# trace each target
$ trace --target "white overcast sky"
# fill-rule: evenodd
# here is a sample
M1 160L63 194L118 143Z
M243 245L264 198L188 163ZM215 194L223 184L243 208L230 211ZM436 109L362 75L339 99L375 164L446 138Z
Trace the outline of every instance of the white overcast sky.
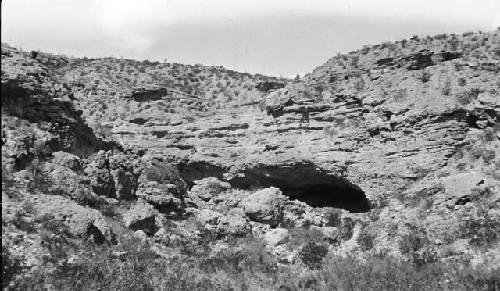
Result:
M365 44L372 44L409 37L415 34L425 35L445 32L488 31L500 26L500 0L300 0L135 0L2 0L2 41L26 50L36 49L75 56L109 56L168 61L194 64L221 65L235 70L274 75L291 76L308 72L339 52L345 52L359 48Z

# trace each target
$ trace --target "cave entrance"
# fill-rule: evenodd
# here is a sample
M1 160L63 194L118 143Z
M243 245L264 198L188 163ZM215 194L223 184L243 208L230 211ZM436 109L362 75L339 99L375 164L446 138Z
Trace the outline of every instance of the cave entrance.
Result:
M319 185L310 185L299 187L279 187L285 195L303 202L313 207L329 207L340 208L350 211L348 212L359 213L369 211L369 204L364 193L360 190L347 187L342 187L329 184L321 184Z
M370 211L369 202L361 188L341 177L334 176L319 168L315 165L307 162L274 166L262 165L247 169L241 172L245 176L235 177L228 181L234 188L245 189L251 189L269 187L273 186L281 189L283 193L291 198L304 202L313 207L327 207L342 208L354 213L366 212ZM208 177L216 177L223 181L223 174L226 169L213 165L205 163L192 163L180 167L181 176L192 186L195 179L196 180Z
M248 169L243 171L244 177L236 177L229 181L233 187L237 188L248 189L260 187L268 187L272 186L280 188L284 194L294 199L304 202L313 207L327 207L342 208L354 213L368 212L370 209L369 202L361 188L353 184L341 177L333 176L311 163L294 164L274 166L260 166Z

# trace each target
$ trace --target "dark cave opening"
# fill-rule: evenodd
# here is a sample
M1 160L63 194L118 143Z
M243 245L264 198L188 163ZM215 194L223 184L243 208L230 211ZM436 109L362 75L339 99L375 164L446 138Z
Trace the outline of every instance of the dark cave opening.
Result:
M370 209L369 202L361 188L351 183L342 177L334 176L313 164L306 162L300 163L269 166L257 166L243 171L244 176L234 178L229 182L234 188L249 189L260 187L269 187L273 186L281 189L281 191L292 199L296 199L305 203L313 207L326 207L341 208L354 213L368 212Z
M367 212L370 210L368 201L365 195L361 190L353 188L342 187L326 184L321 184L319 185L311 185L293 188L283 187L280 188L285 195L303 202L313 207L331 207L344 209L354 213Z
M281 189L283 193L291 198L304 202L313 207L328 207L341 208L354 213L368 212L370 209L369 202L361 188L342 177L335 176L309 162L303 162L299 163L278 165L261 165L243 170L241 176L235 177L228 181L234 188L245 189L265 188L273 186ZM223 180L223 174L227 170L217 166L204 163L196 163L181 166L180 170L181 175L191 186L195 180L207 177L216 177Z

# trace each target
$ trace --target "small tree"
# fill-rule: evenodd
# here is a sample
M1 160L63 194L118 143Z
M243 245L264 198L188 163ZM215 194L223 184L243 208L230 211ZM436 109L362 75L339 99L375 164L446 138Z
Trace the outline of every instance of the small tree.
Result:
M426 83L430 80L431 76L432 76L430 72L429 72L424 69L422 70L421 71L421 72L419 76L419 79L423 82L421 83Z
M443 95L448 96L450 95L451 91L451 80L449 77L444 81L443 86L441 91Z

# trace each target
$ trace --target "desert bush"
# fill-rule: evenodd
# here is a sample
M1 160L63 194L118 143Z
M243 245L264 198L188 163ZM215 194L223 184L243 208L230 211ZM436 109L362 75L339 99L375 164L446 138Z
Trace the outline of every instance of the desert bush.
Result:
M357 238L357 242L362 251L367 251L371 250L374 246L374 240L376 236L370 233L364 228L363 228Z
M465 105L469 104L475 100L481 92L479 89L475 88L459 93L457 96L457 99L460 104Z
M2 162L2 168L1 172L2 178L2 193L4 193L10 198L17 198L16 183L13 177L12 172L4 165L6 164Z
M304 265L311 269L321 269L323 260L328 252L328 248L327 244L311 241L303 247L299 253L299 257Z
M92 208L98 208L102 205L106 203L104 199L89 189L85 187L77 187L74 192L72 198L75 202L79 204L84 206L88 206Z
M495 158L496 154L494 150L490 149L483 145L477 145L477 144L471 147L471 154L474 159L483 159L484 163L487 164L491 163Z
M231 248L224 249L209 257L204 259L201 263L201 269L207 272L212 273L224 272L236 274L244 272L260 273L275 272L277 260L266 251L265 243L261 239L248 237L237 240Z
M292 249L300 247L311 242L321 242L325 241L325 238L320 230L312 228L290 228L289 231L289 241L287 245Z
M411 261L415 267L420 268L428 264L434 263L438 260L437 254L431 246L431 245L424 230L413 226L411 226L408 234L403 235L400 239L399 243L399 247L402 254L406 255Z
M37 140L36 139L33 145L32 152L35 158L35 159L44 160L52 154L52 152L49 146L44 143Z
M334 208L329 208L325 211L324 215L326 219L326 226L331 226L336 227L340 225L341 223L341 216L342 212L340 209Z
M365 262L359 262L353 257L342 257L330 256L325 260L324 267L319 276L320 281L324 283L324 290L430 290L443 290L442 283L444 282L445 268L439 265L429 265L423 269L417 269L414 265L401 262L391 257L368 257Z
M43 168L43 164L40 159L36 158L28 165L27 169L31 176L27 186L28 191L31 193L41 192L42 193L48 193L51 185L51 181L48 175Z
M350 65L355 68L358 68L359 62L359 56L357 55L353 55L350 59Z
M103 124L99 122L100 123L95 123L93 127L95 134L104 140L112 140L113 138L112 130L112 126L107 124Z
M110 217L115 217L118 215L117 208L119 208L115 205L109 204L102 204L99 208L100 212L104 215Z
M496 130L497 132L499 128L500 130L500 127L496 128L498 129L492 128L490 128L484 129L483 133L480 138L481 138L482 141L486 143L487 142L491 142L495 140L496 138Z
M458 85L463 87L464 86L465 86L467 82L465 78L464 77L460 77L458 80Z
M312 241L301 250L299 257L310 270L305 270L299 265L277 267L275 258L267 253L261 241L251 238L239 241L211 255L206 253L195 256L180 256L173 253L169 259L162 258L152 251L149 245L127 237L117 246L101 246L85 245L74 262L61 264L51 268L38 268L16 281L14 286L16 290L38 290L42 286L56 290L254 290L430 290L498 290L499 280L495 269L476 269L464 268L460 265L447 265L440 263L428 263L418 267L413 263L402 262L389 256L368 256L362 262L353 257L339 257L327 254L327 246Z
M500 222L490 215L485 211L480 217L474 218L469 217L464 219L464 220L460 225L459 231L461 239L462 238L470 239L470 244L477 247L483 247L488 246L499 241L500 237Z
M430 72L424 69L423 68L420 73L418 77L419 77L419 79L422 83L426 83L430 80L431 76L432 76Z
M348 240L352 238L355 225L355 221L348 217L346 218L344 218L340 227L340 232L339 236L340 240Z
M457 39L453 38L454 39L449 40L450 50L454 51L458 50L460 43L461 42Z
M155 162L150 166L144 169L143 174L146 179L150 181L155 181L159 183L164 183L172 181L175 181L179 179L179 174L178 170L174 165L164 162Z
M500 290L500 279L499 272L500 270L492 268L486 264L480 265L473 269L469 267L463 267L457 271L457 280L460 285L464 287L463 290Z
M36 227L35 223L26 220L26 217L23 210L21 210L15 212L10 222L20 230L25 231L29 233L35 233L37 228Z
M494 51L495 56L500 58L500 48L496 48Z
M410 232L402 236L401 237L399 243L399 248L402 254L407 255L411 255L416 252L423 248L427 241L427 240L423 231L415 227L410 227Z
M14 280L16 276L22 273L24 260L22 257L16 256L12 254L9 247L3 244L2 245L2 289L7 290L10 283Z
M450 95L451 91L451 80L450 78L446 78L443 84L442 83L441 93L446 96Z
M198 269L187 263L175 257L169 260L159 260L157 255L146 245L132 239L126 239L121 245L110 247L87 246L75 262L61 264L53 268L37 268L16 285L17 290L37 290L42 286L49 286L55 290L205 290L220 289L215 278L211 280Z

